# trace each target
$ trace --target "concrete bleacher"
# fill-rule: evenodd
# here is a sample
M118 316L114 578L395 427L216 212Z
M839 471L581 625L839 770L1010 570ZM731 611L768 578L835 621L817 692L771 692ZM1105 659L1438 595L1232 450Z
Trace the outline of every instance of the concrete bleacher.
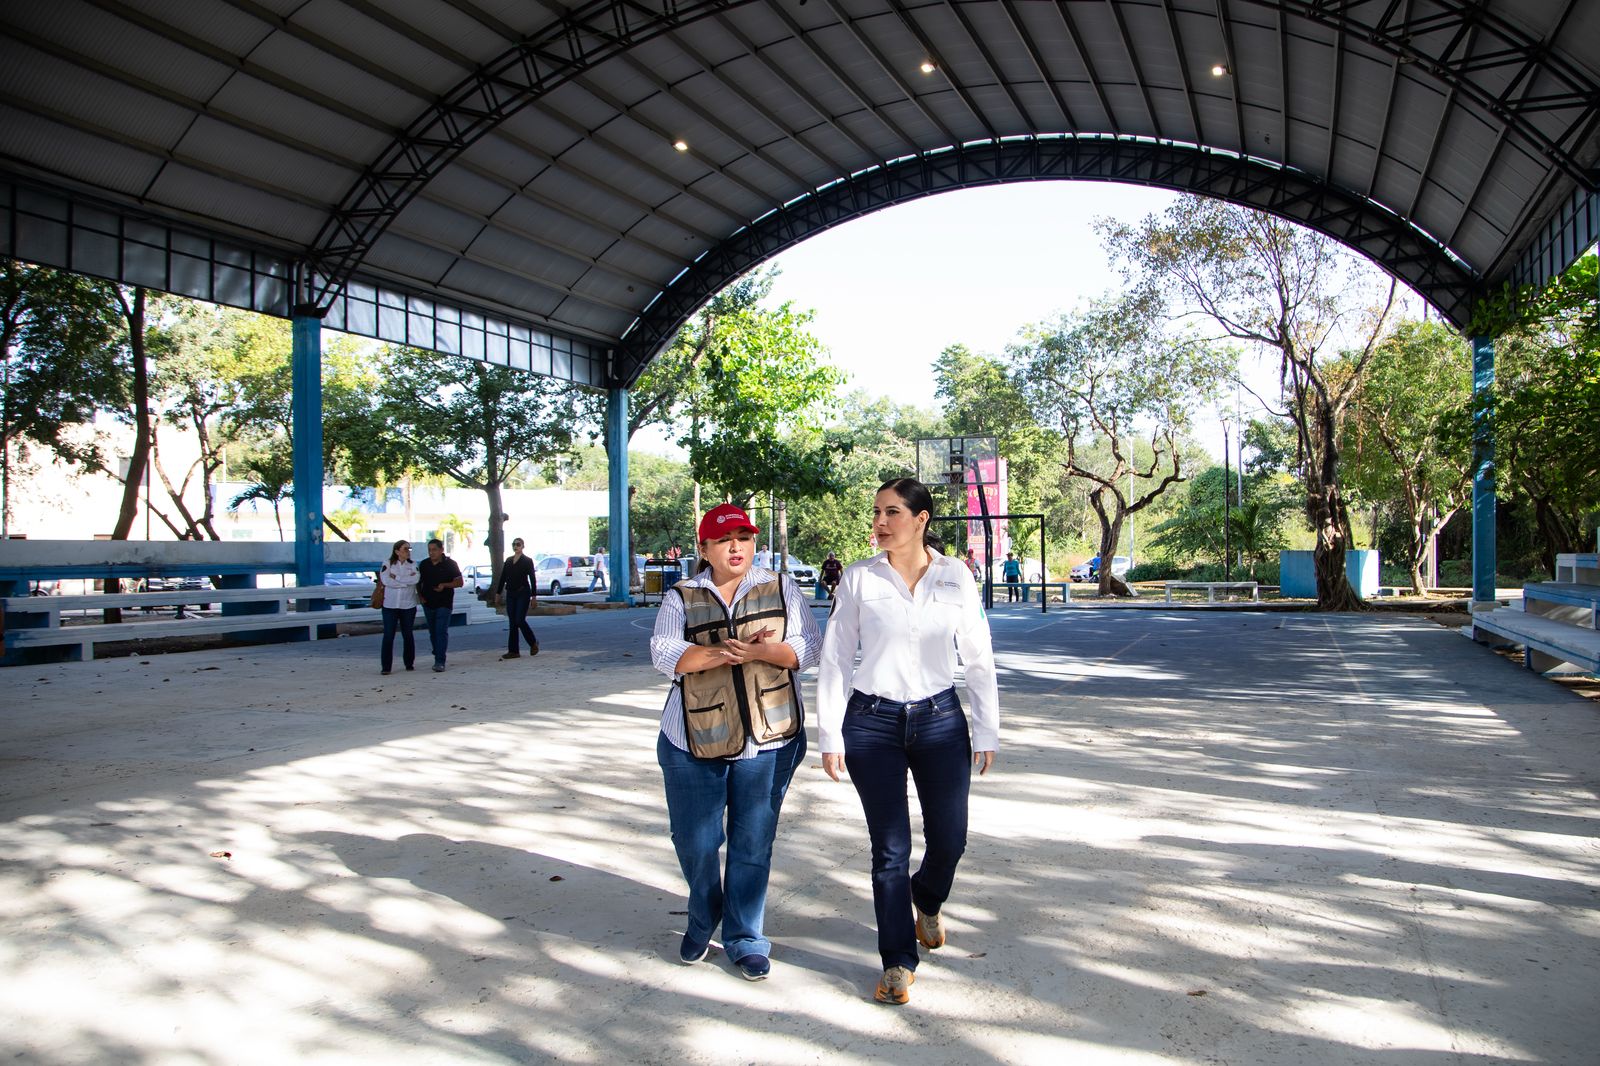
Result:
M140 639L223 635L245 640L311 639L336 636L338 624L379 621L382 613L365 606L329 610L332 603L367 600L373 584L256 587L261 577L280 582L295 570L294 545L283 543L176 541L0 541L0 630L4 635L4 665L14 665L43 658L90 659L97 644ZM27 595L37 582L72 580L91 582L199 577L216 586L61 596ZM389 546L369 541L325 545L325 558L330 572L373 571L387 555ZM179 616L102 623L93 619L98 611L133 608L148 612L174 608ZM220 604L221 616L184 617L184 607ZM467 621L462 605L455 625ZM63 618L80 611L83 618Z
M1556 581L1524 584L1522 604L1503 607L1473 615L1473 638L1481 643L1522 647L1526 668L1541 673L1573 666L1591 673L1600 673L1600 553L1564 553L1557 556Z

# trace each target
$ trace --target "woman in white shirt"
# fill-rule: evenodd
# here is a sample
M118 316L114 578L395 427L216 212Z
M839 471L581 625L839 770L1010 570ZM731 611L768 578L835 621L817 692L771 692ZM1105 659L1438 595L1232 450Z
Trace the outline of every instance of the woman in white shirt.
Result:
M381 674L391 673L396 628L401 632L403 646L403 663L406 670L413 670L415 657L414 625L418 602L419 571L411 560L410 544L401 539L393 545L391 556L378 572L378 579L383 588L382 616L383 632L380 656Z
M887 481L874 497L873 528L880 554L845 568L826 631L818 677L819 742L824 769L835 782L846 768L862 802L871 840L873 892L883 973L874 997L887 1004L906 1004L919 959L917 943L934 950L946 942L942 914L966 840L971 769L986 773L998 748L998 694L990 634L973 575L961 560L944 557L927 531L934 503L926 486L912 478ZM918 872L910 874L911 837L906 772L915 780L924 824L925 851ZM971 731L952 683L959 649L972 713ZM860 668L853 666L858 645L862 651Z
M724 951L743 977L753 981L769 976L771 943L764 935L764 913L773 844L779 815L789 783L807 748L797 673L816 664L821 639L809 605L793 581L754 564L756 527L741 508L725 503L709 510L699 525L700 573L680 583L663 598L651 641L652 663L675 682L664 705L656 750L663 775L672 839L689 891L687 927L680 945L680 960L688 965L702 960L720 923ZM725 876L718 853L727 841Z

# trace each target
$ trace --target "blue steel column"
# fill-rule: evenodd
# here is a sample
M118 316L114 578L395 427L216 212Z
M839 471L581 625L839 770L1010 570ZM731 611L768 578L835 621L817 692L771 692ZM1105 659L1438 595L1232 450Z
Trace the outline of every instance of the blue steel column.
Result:
M609 473L609 540L607 556L610 601L632 604L630 583L631 563L629 516L628 430L629 418L628 391L623 388L610 388L607 393L605 434Z
M324 584L326 573L323 539L323 454L320 315L306 308L298 308L292 322L292 377L293 473L295 532L295 571L297 585L304 586ZM318 606L327 608L327 601L317 601Z
M1492 409L1488 393L1494 382L1494 345L1491 337L1473 337L1471 341L1473 364L1473 455L1472 536L1473 552L1473 610L1492 610L1496 603L1496 541L1495 518L1496 506L1494 449L1490 421Z

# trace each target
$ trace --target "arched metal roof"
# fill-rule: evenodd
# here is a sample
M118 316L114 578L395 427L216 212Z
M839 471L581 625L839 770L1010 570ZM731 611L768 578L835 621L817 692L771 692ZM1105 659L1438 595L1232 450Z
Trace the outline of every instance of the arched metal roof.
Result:
M1192 190L1266 208L1335 235L1407 280L1460 324L1476 295L1507 280L1543 281L1600 235L1600 0L595 0L573 8L507 0L58 0L0 5L0 252L282 314L315 308L335 327L517 365L591 384L628 384L696 305L737 274L814 232L875 209L944 190L1014 180L1092 177Z

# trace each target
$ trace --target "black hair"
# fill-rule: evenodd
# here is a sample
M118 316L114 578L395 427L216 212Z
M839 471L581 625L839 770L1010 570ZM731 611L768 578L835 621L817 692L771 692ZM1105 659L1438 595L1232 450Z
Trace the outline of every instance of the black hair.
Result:
M938 554L944 554L944 543L932 533L932 521L934 510L934 503L930 490L918 479L907 477L889 479L879 487L878 492L893 491L913 514L928 512L930 522L924 527L923 542L925 546L933 549Z
M430 549L433 545L438 545L442 550L444 547L444 542L438 538L434 538L427 541L427 545Z

